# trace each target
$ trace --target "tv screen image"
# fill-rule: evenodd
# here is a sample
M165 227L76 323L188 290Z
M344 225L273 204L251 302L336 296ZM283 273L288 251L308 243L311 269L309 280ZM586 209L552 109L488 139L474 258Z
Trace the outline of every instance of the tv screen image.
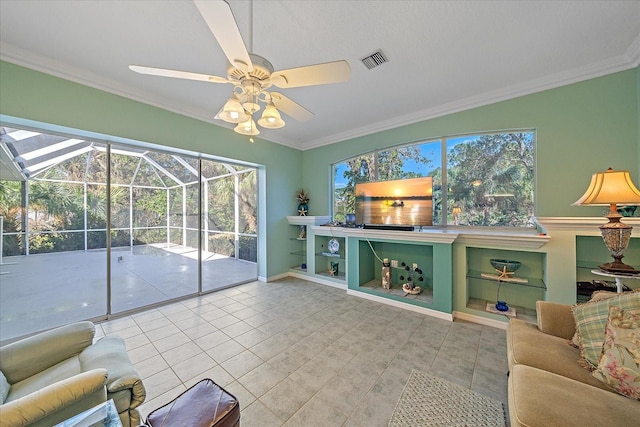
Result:
M418 226L431 226L433 221L432 177L421 177L408 179L359 183L355 185L356 223L361 224L374 224Z

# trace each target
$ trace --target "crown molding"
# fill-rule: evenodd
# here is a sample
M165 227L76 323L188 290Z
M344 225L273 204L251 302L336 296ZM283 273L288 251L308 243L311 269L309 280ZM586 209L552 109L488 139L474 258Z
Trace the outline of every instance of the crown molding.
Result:
M640 33L636 39L635 39L627 50L625 56L629 62L636 67L640 65Z
M335 134L307 142L301 147L303 151L376 133L472 109L564 86L634 68L640 64L640 35L632 44L625 54L605 61L550 75L543 78L533 80L519 85L515 85L448 103L434 108L422 110L399 118L393 118L345 132Z
M279 136L278 140L262 136L257 138L304 151L388 130L511 99L634 68L640 64L640 34L631 44L624 54L601 62L536 79L519 85L515 85L448 103L433 108L417 111L411 114L378 122L374 124L308 141L295 141ZM9 44L0 42L0 60L8 62L50 75L126 98L227 129L232 129L215 120L209 114L185 105L176 105L157 98L120 83L69 65L48 57L37 55Z
M40 56L5 43L0 42L0 60L20 66L55 77L76 83L164 110L214 125L232 131L231 125L212 118L211 114L202 112L185 105L177 105L173 103L168 103L159 98L151 97L146 93L138 91L131 87L122 85L115 81L103 77L99 75L82 70L48 57ZM259 136L255 138L298 149L300 149L300 145L288 140L276 139Z

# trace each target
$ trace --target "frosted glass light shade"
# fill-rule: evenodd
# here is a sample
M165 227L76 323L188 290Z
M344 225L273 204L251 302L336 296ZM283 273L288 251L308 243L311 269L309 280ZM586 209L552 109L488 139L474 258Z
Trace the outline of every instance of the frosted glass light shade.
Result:
M230 123L240 123L249 120L250 116L246 113L244 109L238 100L232 97L224 104L223 111L219 114L219 118L224 121Z
M254 136L260 134L260 132L257 127L256 124L252 118L244 122L238 124L234 129L235 132L243 135Z
M272 129L276 129L281 128L286 124L281 118L280 114L273 104L266 105L266 107L261 117L258 121L259 125L265 128Z

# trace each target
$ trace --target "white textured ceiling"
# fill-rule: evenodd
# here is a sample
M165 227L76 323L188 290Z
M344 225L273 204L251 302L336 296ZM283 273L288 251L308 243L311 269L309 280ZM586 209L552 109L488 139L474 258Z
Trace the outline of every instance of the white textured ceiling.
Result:
M251 1L229 0L244 39L251 51L267 58L277 70L343 59L349 61L352 71L349 82L315 87L283 89L283 93L316 114L312 120L301 124L284 115L287 125L279 130L263 130L261 137L302 150L501 100L635 67L640 63L640 1L280 1L254 0L253 5L253 27L250 23ZM232 126L212 118L231 94L231 86L140 75L128 70L129 63L226 76L227 59L191 1L118 1L72 0L24 1L0 0L0 59L72 80L226 127ZM368 71L359 59L381 48L390 62Z

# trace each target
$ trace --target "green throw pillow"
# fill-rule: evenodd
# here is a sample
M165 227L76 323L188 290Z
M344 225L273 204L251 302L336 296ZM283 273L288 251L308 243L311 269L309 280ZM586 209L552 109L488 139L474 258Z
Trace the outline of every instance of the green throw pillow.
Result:
M4 403L5 402L8 395L10 389L10 385L7 380L4 374L0 370L0 404Z
M595 302L582 304L572 307L573 314L580 341L581 354L591 369L595 369L598 365L605 336L605 329L609 314L609 306L616 306L623 310L640 310L640 292L634 292Z

